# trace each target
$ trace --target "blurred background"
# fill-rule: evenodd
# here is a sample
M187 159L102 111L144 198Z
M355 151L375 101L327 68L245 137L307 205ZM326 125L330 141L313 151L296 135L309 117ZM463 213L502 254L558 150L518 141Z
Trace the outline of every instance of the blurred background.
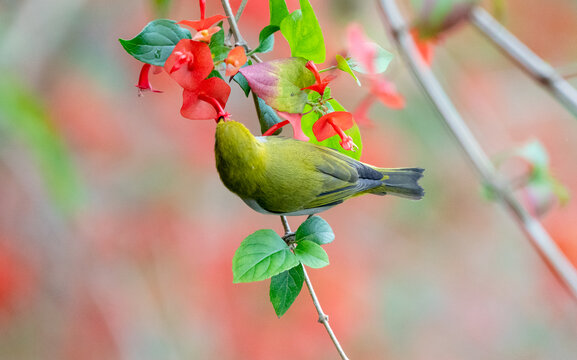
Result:
M283 232L279 218L255 213L221 185L214 166L213 144L214 122L189 121L180 116L181 90L164 74L152 77L153 86L165 92L137 97L136 83L141 64L125 53L117 38L132 39L152 18L195 19L199 17L197 0L175 0L165 9L161 1L0 0L0 295L0 359L336 359L337 355L304 288L292 308L279 320L268 300L268 283L232 284L231 259L242 238L259 229L268 228ZM386 72L408 101L405 110L392 110L376 103L368 113L375 125L362 129L364 148L363 161L388 167L419 166L428 169L422 182L427 196L419 203L394 198L366 197L354 199L323 214L336 234L336 240L326 247L332 265L309 272L325 312L350 359L574 359L577 352L577 304L545 265L503 208L485 199L473 170L397 57ZM494 157L536 138L548 150L552 174L574 194L577 188L577 120L492 47L476 30L467 24L451 32L436 52L433 68L487 152ZM502 22L532 49L566 75L577 71L577 2L570 0L507 0ZM374 1L313 1L331 55L345 48L345 27L352 22L361 23L368 35L393 53ZM544 225L572 261L577 264L577 203L572 199L564 206L554 205L541 217ZM239 24L250 45L256 45L259 30L268 23L268 1L250 0ZM259 128L252 102L235 86L226 110L255 131ZM367 92L343 75L333 82L333 96L352 111ZM264 59L289 55L284 39L277 34L275 52ZM207 16L223 13L218 1L208 0ZM294 229L305 218L289 218ZM290 11L298 8L298 1L288 1Z

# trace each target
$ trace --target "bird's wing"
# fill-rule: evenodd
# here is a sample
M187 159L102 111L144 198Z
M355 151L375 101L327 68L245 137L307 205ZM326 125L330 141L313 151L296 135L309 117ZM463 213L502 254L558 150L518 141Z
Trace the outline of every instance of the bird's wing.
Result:
M319 161L315 162L315 166L318 171L325 175L325 190L317 195L315 199L308 204L307 207L316 207L332 203L336 204L356 194L381 185L382 174L373 168L331 149L319 147Z

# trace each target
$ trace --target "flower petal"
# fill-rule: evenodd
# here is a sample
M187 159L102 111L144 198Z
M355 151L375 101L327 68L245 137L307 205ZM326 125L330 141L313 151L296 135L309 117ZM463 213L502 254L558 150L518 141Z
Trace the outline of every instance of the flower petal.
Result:
M245 50L243 46L237 46L231 50L225 60L226 68L225 76L234 76L239 70L247 61L247 58Z
M186 89L192 89L197 87L200 82L208 76L214 67L210 50L207 44L189 39L183 39L178 42L173 51L166 61L164 67L168 74L180 85Z
M332 136L339 134L339 129L342 131L346 130L354 126L354 121L351 113L344 111L334 111L336 112L329 113L323 116L313 124L312 130L316 138L319 142L327 139Z
M301 126L301 121L303 114L299 113L289 113L285 112L277 111L278 115L283 118L289 121L293 129L293 138L298 140L305 141L309 141L309 139L304 133Z
M145 63L142 67L139 75L139 79L137 84L134 86L138 87L139 91L141 92L145 91L149 91L159 93L163 92L152 88L149 78L149 74L152 66L151 64Z
M177 24L182 25L188 26L198 31L204 30L207 29L219 21L224 19L227 17L223 15L216 15L206 19L202 19L197 21L184 20L177 22Z
M204 96L211 98L217 101L220 106L224 108L230 94L231 88L225 81L217 77L212 77L202 81L196 89L184 89L183 94L183 104L181 110L181 115L186 118L193 120L208 120L217 118L220 114L211 103L199 99Z
M404 108L405 104L405 100L403 96L397 92L396 87L393 83L383 78L377 78L372 80L371 85L371 93L375 95L383 104L390 108L395 109L400 109Z

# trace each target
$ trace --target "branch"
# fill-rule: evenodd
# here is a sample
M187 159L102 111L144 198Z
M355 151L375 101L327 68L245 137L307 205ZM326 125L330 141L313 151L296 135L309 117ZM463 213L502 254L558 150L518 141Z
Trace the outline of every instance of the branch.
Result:
M324 325L328 333L340 356L344 360L348 360L348 358L335 335L329 323L329 317L323 311L307 272L306 271L305 266L301 264L306 284L312 299L315 307L319 316L318 322Z
M472 10L470 17L470 21L474 25L491 41L498 47L532 78L560 102L565 106L567 110L577 117L577 90L560 75L552 67L533 52L523 43L500 24L486 11L479 7L477 7Z
M500 201L506 208L512 217L518 224L538 253L550 264L551 268L567 287L573 297L577 300L577 272L538 220L532 216L528 212L515 198L506 184L497 172L489 158L483 150L477 140L471 132L430 69L423 61L414 42L409 34L407 25L396 5L394 0L379 0L381 13L390 26L390 33L399 50L400 54L411 71L415 79L423 89L426 95L433 104L441 116L442 120L470 161L483 181L492 188Z
M222 7L228 19L229 26L232 32L235 39L235 44L238 46L247 46L247 43L242 36L239 29L234 15L231 8L230 4L228 0L221 0Z
M329 323L329 317L323 311L310 279L304 265L300 263L308 290L313 302L319 316L318 322L324 325L328 333L340 356L344 360L349 360L338 340L331 327ZM295 234L291 232L290 226L287 220L286 216L280 216L283 227L285 231L285 234L283 238Z
M328 316L323 312L309 277L303 264L301 264L305 281L315 307L319 316L319 320L325 327L340 356L344 360L348 360L348 358L344 352L328 321ZM221 0L222 5L229 22L230 28L236 41L236 45L244 46L247 51L249 50L246 42L243 38L237 24L237 20L234 16L228 0ZM285 232L285 237L291 235L292 233L286 216L280 216ZM256 96L253 91L253 99L258 111L258 102ZM262 61L255 55L250 55L257 63Z

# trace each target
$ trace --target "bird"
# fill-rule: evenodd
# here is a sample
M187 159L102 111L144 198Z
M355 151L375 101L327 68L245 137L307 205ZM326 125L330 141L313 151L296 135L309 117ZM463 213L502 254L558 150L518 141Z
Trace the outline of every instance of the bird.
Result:
M424 195L424 189L417 183L425 170L421 168L380 168L356 160L333 149L308 142L280 136L254 136L242 123L232 120L220 120L216 126L215 137L215 151L216 167L222 182L228 189L239 197L251 208L259 213L286 216L313 215L338 205L350 198L366 194L382 195L389 194L415 200L421 199Z

